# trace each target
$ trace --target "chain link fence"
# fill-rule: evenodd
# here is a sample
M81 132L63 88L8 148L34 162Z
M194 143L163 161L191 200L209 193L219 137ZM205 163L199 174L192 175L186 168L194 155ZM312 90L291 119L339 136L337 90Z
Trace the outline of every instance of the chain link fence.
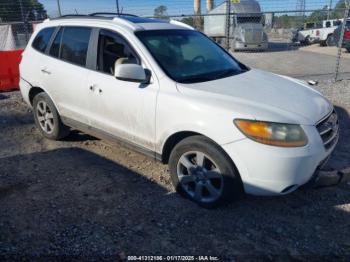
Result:
M288 0L284 1L270 0L243 0L201 1L182 0L168 1L152 1L148 4L144 2L133 0L106 1L60 0L44 0L40 1L24 0L0 0L0 50L7 50L24 48L34 30L36 25L48 17L71 14L87 14L98 11L129 13L146 17L176 20L187 24L206 34L223 47L231 52L241 61L250 66L294 77L310 80L334 79L335 80L350 79L350 35L349 0Z

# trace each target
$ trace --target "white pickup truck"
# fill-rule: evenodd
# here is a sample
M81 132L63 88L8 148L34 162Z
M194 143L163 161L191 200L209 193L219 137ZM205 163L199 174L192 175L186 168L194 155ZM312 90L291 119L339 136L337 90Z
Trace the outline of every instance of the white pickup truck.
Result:
M342 19L337 19L335 20L325 20L318 22L306 23L303 29L297 31L293 38L293 42L299 42L303 45L309 45L315 43L320 43L321 46L328 46L332 45L333 41L333 34L336 28L342 23Z

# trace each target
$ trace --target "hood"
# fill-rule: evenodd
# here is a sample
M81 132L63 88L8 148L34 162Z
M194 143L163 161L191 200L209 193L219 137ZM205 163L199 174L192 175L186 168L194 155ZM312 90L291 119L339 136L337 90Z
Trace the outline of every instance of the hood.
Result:
M251 70L245 73L222 79L194 84L178 84L179 91L195 98L201 99L205 104L212 103L217 107L220 106L225 107L237 113L253 117L258 120L309 125L314 125L325 116L333 109L332 105L326 98L303 82L295 79L266 72L259 70Z

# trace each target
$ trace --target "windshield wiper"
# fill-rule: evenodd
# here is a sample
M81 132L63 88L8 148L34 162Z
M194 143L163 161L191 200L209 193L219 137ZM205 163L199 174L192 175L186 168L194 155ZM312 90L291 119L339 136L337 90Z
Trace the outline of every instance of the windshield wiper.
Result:
M216 77L217 79L219 78L223 78L231 76L238 74L242 72L242 70L228 69L226 70L224 70L219 73Z
M178 80L178 82L183 83L190 83L201 82L213 80L213 78L212 77L204 76L191 76L193 77L189 77L183 78Z
M231 76L244 72L244 70L237 70L230 68L232 69L228 69L221 71L209 73L205 75L201 75L193 76L186 77L178 80L178 82L185 83L192 83L201 82L210 81L214 80Z

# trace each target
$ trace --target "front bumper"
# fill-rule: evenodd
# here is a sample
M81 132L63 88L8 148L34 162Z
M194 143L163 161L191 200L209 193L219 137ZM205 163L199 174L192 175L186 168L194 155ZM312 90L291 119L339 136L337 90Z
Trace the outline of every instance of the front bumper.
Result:
M346 40L344 40L342 46L344 48L350 48L350 41Z
M240 42L236 41L233 46L234 50L267 50L268 48L268 42L256 43L248 43Z
M313 177L318 167L328 159L336 146L336 141L331 148L325 149L323 142L315 126L302 126L309 139L308 146L297 148L283 148L266 145L255 142L249 139L245 139L229 144L223 146L224 149L234 162L239 172L243 182L244 188L246 193L256 195L283 195L291 192L310 181Z

